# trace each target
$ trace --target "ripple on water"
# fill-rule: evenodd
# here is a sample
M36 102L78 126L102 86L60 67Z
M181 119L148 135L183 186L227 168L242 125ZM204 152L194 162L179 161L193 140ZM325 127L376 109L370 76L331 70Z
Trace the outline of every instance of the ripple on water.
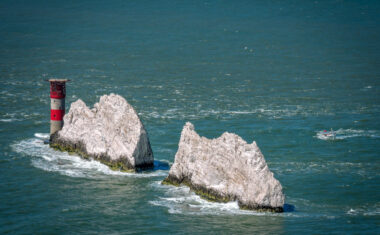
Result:
M191 120L195 120L205 118L215 117L226 118L234 118L247 115L255 115L261 117L265 117L271 119L276 119L287 118L297 116L303 116L303 117L319 115L331 115L331 113L326 110L316 112L311 108L306 108L300 105L289 105L284 107L276 107L264 106L253 109L246 109L242 107L238 108L235 110L218 109L214 107L210 108L203 107L199 110L197 107L195 110L190 110L187 106L186 108L180 107L169 109L159 112L156 110L142 111L138 114L148 118L155 119L172 119Z

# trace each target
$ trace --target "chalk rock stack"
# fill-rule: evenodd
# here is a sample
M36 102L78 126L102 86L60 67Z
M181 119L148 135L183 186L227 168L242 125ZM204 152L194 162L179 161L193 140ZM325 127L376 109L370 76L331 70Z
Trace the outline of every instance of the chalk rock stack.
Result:
M183 184L187 185L196 193L206 199L220 202L237 201L240 208L245 209L263 211L283 212L284 196L280 182L274 178L273 173L269 170L263 155L255 142L249 144L236 134L229 133L225 133L217 139L208 139L200 136L196 133L192 124L187 122L182 131L178 150L175 156L175 161L170 170L168 176L162 183L167 184L178 185Z
M153 155L148 135L142 123L133 107L122 97L114 94L102 96L99 102L94 105L94 108L89 109L84 102L80 99L71 104L70 110L64 117L64 124L63 129L51 136L50 146L64 151L75 152L86 158L92 158L98 160L116 170L129 171L135 171L140 169L153 167Z

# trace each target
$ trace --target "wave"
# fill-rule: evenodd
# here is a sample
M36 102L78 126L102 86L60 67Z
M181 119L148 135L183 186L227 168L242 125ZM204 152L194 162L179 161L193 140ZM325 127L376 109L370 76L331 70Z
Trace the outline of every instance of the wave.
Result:
M239 209L238 202L233 202L223 203L211 202L203 199L190 190L187 186L180 186L178 187L166 185L162 185L160 181L151 182L151 185L155 190L159 192L157 197L149 201L149 204L156 206L167 208L170 214L199 215L234 216L234 215L284 217L308 217L334 219L343 216L378 216L380 213L380 209L378 204L370 206L368 205L355 209L343 210L339 213L329 213L323 212L317 213L309 211L311 207L315 209L320 209L323 205L311 202L305 199L299 198L300 199L287 197L287 201L295 205L299 205L301 209L300 211L296 211L294 206L286 203L284 206L286 212L282 213L263 212L259 212Z
M248 110L233 110L215 109L191 110L180 108L175 108L169 109L160 113L155 110L145 111L139 112L139 115L149 118L156 119L173 119L192 120L196 119L213 117L224 118L230 118L238 116L249 115L256 115L272 119L276 119L285 118L296 116L308 116L314 113L305 109L302 106L299 105L295 106L280 108L271 108L267 107L263 108L259 108Z
M43 116L39 113L35 112L31 113L23 112L15 112L11 113L7 113L1 116L0 121L1 122L15 122L27 120L34 120L39 119Z
M11 118L7 118L5 119L0 119L0 122L9 122L22 121L21 119Z
M348 210L347 210L346 214L352 216L379 216L380 214L380 209L379 207L375 207L369 208L364 207L362 208L357 208L355 209L351 208Z
M11 146L14 151L21 154L32 157L31 163L34 167L51 172L57 172L62 175L73 177L92 178L101 178L107 176L120 176L141 178L148 177L166 176L169 168L168 163L155 161L155 169L157 170L141 173L129 173L111 170L109 167L95 160L87 160L75 155L71 155L66 152L62 152L54 150L44 143L49 137L49 134L45 133L35 133L36 138L32 138L20 141L13 144Z
M202 215L244 215L267 216L300 216L293 213L282 213L260 212L239 209L238 203L236 202L221 203L215 202L211 202L203 199L190 190L188 187L184 186L175 187L175 186L162 185L160 181L155 181L150 185L157 190L161 191L160 195L165 195L158 197L154 200L149 201L149 203L155 206L165 207L168 208L168 212L172 214Z
M341 140L349 138L360 137L380 138L380 132L376 130L364 130L344 129L339 129L335 131L332 131L334 130L328 131L322 130L317 132L315 137L322 140Z
M362 163L364 162L349 162L327 161L317 161L299 162L295 161L275 162L270 162L269 160L268 164L270 168L275 174L284 175L296 173L308 174L330 173L337 174L354 174L359 175L368 179L371 179L376 176L380 175L376 168L376 165L370 162Z
M34 136L40 139L44 139L45 140L49 139L50 136L49 133L35 133Z

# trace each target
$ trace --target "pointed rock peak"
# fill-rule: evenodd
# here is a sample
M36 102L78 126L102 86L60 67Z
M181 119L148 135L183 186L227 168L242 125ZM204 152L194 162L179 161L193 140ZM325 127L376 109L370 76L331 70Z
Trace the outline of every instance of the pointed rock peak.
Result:
M190 122L186 122L185 126L183 127L183 131L187 130L192 131L194 131L194 125Z
M75 107L75 106L79 107L83 107L86 106L87 107L84 101L80 99L78 99L78 100L72 103L70 107Z

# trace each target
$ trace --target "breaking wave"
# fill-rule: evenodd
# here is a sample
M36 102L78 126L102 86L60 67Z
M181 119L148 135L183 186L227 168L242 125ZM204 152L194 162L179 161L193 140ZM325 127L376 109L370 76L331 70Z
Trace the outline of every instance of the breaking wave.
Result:
M160 181L156 181L151 184L156 190L161 191L160 195L164 195L158 197L154 200L149 201L150 204L157 206L164 207L168 208L168 212L172 214L204 215L244 215L267 216L300 216L293 213L282 213L260 212L239 209L238 203L236 202L221 203L215 202L211 202L203 199L199 196L192 192L191 192L189 188L185 186L173 187L175 186L162 185Z
M71 155L65 152L56 151L48 146L50 145L43 143L49 139L49 134L45 133L35 133L36 138L32 138L15 143L11 146L15 152L31 156L31 162L34 167L51 172L57 172L63 175L72 177L93 178L100 178L106 176L116 176L139 177L149 177L166 176L169 168L168 163L155 161L155 171L140 173L129 173L111 170L109 167L95 160L87 160L75 155Z
M35 133L34 136L40 139L47 140L49 139L50 135L47 133Z
M341 140L349 138L360 137L380 138L380 132L375 130L364 130L344 129L339 129L335 131L334 130L328 131L322 130L317 132L315 137L322 140Z
M379 216L380 214L380 207L377 205L373 206L365 206L353 209L354 208L349 208L351 209L347 210L346 214L350 216Z

